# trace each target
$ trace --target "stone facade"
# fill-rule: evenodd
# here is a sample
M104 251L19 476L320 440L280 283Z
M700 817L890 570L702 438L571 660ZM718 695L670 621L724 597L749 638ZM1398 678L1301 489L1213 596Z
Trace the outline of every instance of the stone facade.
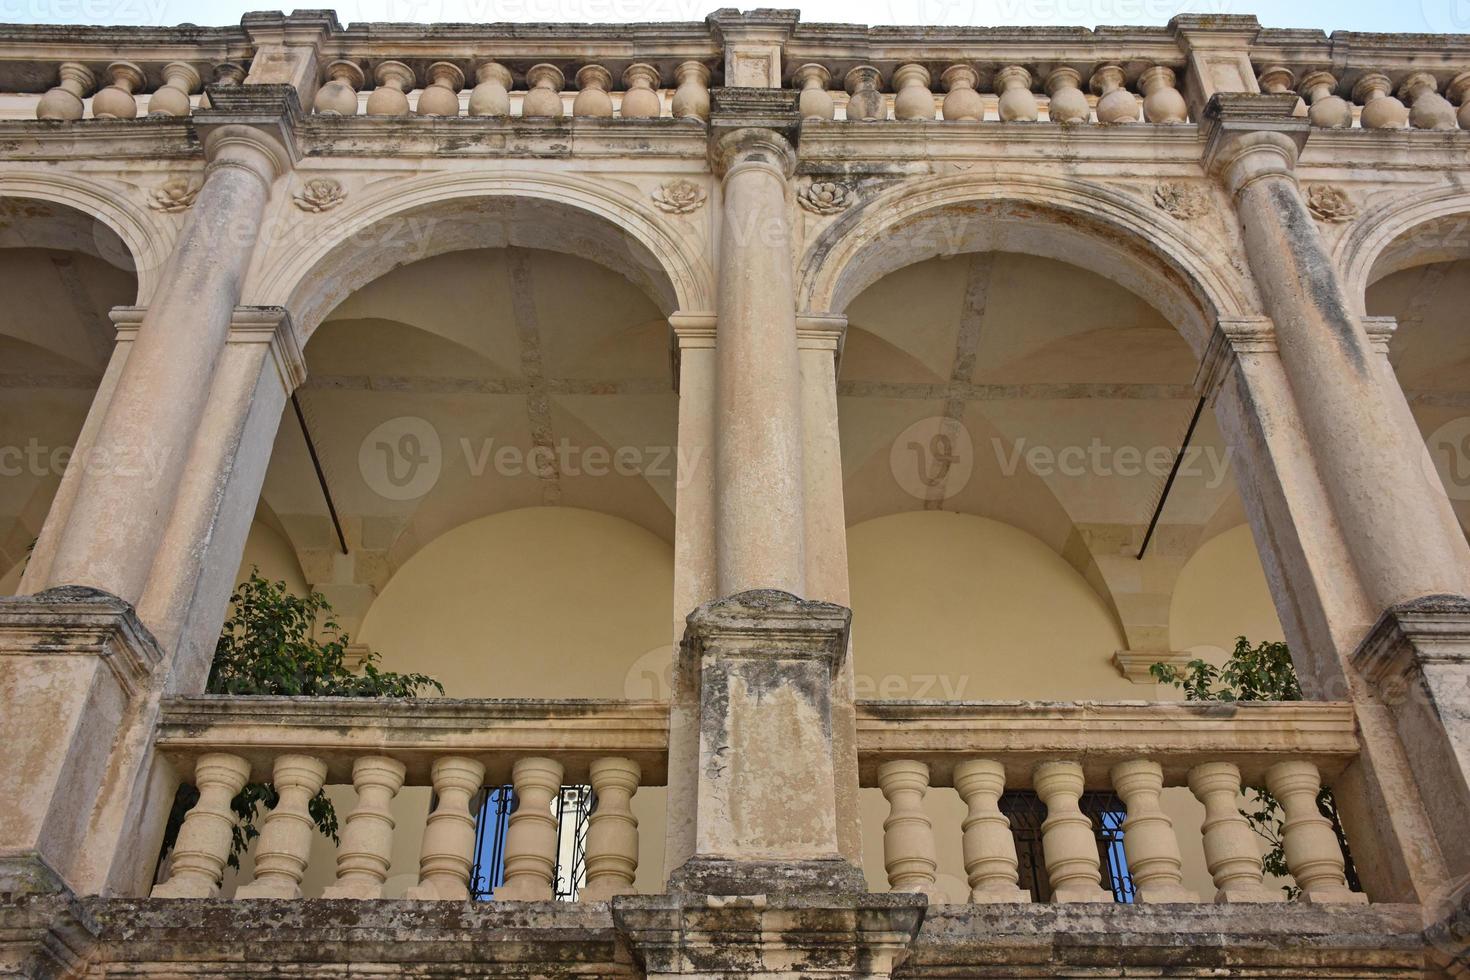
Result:
M1393 319L1367 315L1366 290L1390 272L1470 254L1448 228L1470 216L1470 37L1263 31L1252 16L1176 17L1167 27L1085 30L876 28L800 23L793 11L719 11L700 24L350 26L324 11L249 14L233 28L0 27L0 202L21 202L0 232L43 247L126 251L138 294L110 314L117 329L75 455L147 464L65 468L16 590L0 611L0 969L24 976L1101 976L1398 977L1464 974L1470 813L1470 549L1388 356ZM674 634L671 697L649 700L266 701L201 695L282 418L308 377L305 346L343 301L406 262L386 229L429 221L414 260L479 249L543 250L597 263L633 284L667 324L680 453L672 520ZM878 281L929 259L1007 253L1051 262L1059 293L1079 269L1144 299L1188 345L1197 397L1234 455L1240 498L1309 702L1278 706L859 699L838 403L852 304ZM1149 663L1187 659L1170 647L1168 597L1205 525L1163 527L1145 565L1155 527L1082 519L1056 551L1115 601L1124 674L1145 681ZM348 615L362 620L390 554L362 523L312 577ZM495 903L468 903L475 794L486 783L516 790ZM584 782L596 791L582 901L554 903L559 786ZM235 791L268 778L281 792L254 853L253 879L221 898ZM1301 897L1283 906L1235 803L1243 787L1266 785L1284 806L1284 857ZM301 897L312 845L308 802L324 784L354 788L327 897ZM1030 903L1000 799L1006 789L1033 790L1048 814L1039 831L1051 903ZM1113 904L1081 796L1115 791L1136 902ZM393 802L405 786L434 789L412 888L384 898L395 835ZM959 793L968 903L943 903L930 789ZM667 786L663 889L636 893L641 838L631 802L642 786ZM1162 791L1187 787L1200 804L1208 889L1192 888ZM861 790L882 790L885 894L864 887ZM974 370L975 338L957 354L935 447L955 434ZM185 780L201 790L166 869L154 869L174 789ZM90 215L99 231L28 231L23 210ZM553 414L536 401L569 382L531 378L532 437L549 446ZM1352 890L1337 833L1315 804L1332 787L1361 887Z

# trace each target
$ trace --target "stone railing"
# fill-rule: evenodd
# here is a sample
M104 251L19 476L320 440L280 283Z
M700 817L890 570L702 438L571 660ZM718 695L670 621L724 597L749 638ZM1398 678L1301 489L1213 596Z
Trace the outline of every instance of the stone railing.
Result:
M1035 65L955 61L931 64L908 62L886 71L868 63L851 67L839 76L824 63L803 63L792 71L791 86L800 92L800 110L804 120L844 119L853 121L918 120L1084 123L1137 123L1174 124L1188 122L1187 103L1178 85L1183 68L1162 64L1103 64L1087 73L1066 65L1042 69ZM841 91L831 91L835 79Z
M437 799L421 840L419 882L405 897L428 900L466 900L477 828L470 803L482 786L511 784L519 800L504 841L505 884L496 890L496 900L551 900L559 831L550 805L564 783L590 784L598 801L587 830L585 902L632 891L638 856L637 823L628 806L639 785L661 785L666 781L667 705L661 702L615 701L325 699L205 696L172 701L165 706L158 737L158 749L199 792L198 804L187 814L174 850L167 880L153 888L153 897L205 898L218 896L235 820L229 802L247 782L273 782L280 800L264 819L255 851L254 880L237 888L236 898L299 898L314 832L307 805L325 784L353 784L358 800L343 822L335 883L324 892L328 898L382 898L395 830L389 806L401 786L431 786Z
M1470 70L1354 71L1331 71L1325 66L1297 66L1273 64L1262 67L1258 79L1262 92L1300 94L1299 114L1305 114L1314 127L1329 129L1410 129L1441 130L1470 129Z
M1366 899L1346 886L1343 854L1333 827L1316 806L1319 792L1355 758L1358 750L1353 709L1346 703L1257 703L1253 704L966 702L869 701L859 703L858 738L861 785L881 788L891 807L884 828L885 866L892 889L937 895L934 827L922 803L930 787L953 787L969 809L962 825L964 863L973 903L1029 901L1018 885L1018 857L1009 825L998 804L1005 789L1033 789L1047 809L1041 842L1054 902L1106 902L1114 899L1102 886L1099 854L1090 822L1078 805L1085 790L1112 790L1124 803L1123 843L1138 902L1193 902L1201 899L1183 887L1180 848L1172 822L1159 804L1164 787L1187 786L1203 806L1202 845L1218 903L1272 901L1282 896L1265 884L1259 842L1237 806L1243 787L1265 785L1284 808L1283 841L1287 865L1306 900L1316 903L1359 903Z

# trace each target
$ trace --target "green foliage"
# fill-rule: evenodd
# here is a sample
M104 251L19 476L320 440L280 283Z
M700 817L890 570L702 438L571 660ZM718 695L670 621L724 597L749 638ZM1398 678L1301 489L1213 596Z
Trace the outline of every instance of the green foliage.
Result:
M345 664L349 638L330 617L330 604L316 591L305 597L294 595L282 581L268 582L254 567L248 580L240 584L231 597L232 611L221 630L206 690L214 694L293 696L411 698L423 691L444 692L441 683L425 674L382 671L376 668L377 654L369 654L357 674ZM259 833L257 822L262 807L268 811L279 799L271 783L247 784L230 804L239 818L234 829L229 866L238 869L240 856ZM172 848L186 813L198 802L197 788L186 785L179 788L167 825L162 854ZM322 790L310 801L309 812L319 832L337 842L338 820L330 800Z
M1239 636L1230 658L1220 669L1200 659L1191 660L1183 669L1165 663L1154 663L1149 673L1160 682L1183 689L1186 701L1302 701L1302 692L1290 658L1289 648L1284 642L1265 642L1253 647L1244 636ZM1284 878L1289 875L1281 834L1284 817L1279 803L1266 787L1246 787L1248 808L1240 811L1255 832L1271 846L1262 860L1266 874ZM1318 808L1331 820L1346 856L1347 851L1331 790L1324 786L1318 797ZM1289 898L1295 898L1300 890L1291 884L1284 887Z

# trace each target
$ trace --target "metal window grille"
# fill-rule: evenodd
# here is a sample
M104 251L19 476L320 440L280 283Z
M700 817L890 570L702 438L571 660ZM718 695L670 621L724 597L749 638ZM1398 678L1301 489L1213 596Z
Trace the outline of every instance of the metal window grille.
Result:
M471 893L474 900L491 901L496 887L505 882L505 843L511 814L515 811L517 800L512 785L506 785L482 788L477 805L475 860L471 875ZM589 785L562 786L554 804L558 828L557 862L553 872L555 900L574 902L586 878L585 854L588 819L595 805L595 797Z
M1018 854L1020 887L1029 890L1034 902L1043 903L1051 900L1051 886L1046 870L1042 845L1041 826L1046 816L1046 807L1034 791L1008 791L1000 799L1000 809L1009 819ZM1128 871L1123 846L1122 823L1127 812L1121 800L1112 792L1087 792L1081 797L1080 808L1092 823L1102 870L1117 903L1134 902L1134 887Z

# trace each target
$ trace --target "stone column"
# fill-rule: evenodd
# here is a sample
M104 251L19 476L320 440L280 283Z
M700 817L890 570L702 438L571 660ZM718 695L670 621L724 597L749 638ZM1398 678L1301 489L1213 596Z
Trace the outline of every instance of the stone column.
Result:
M715 165L724 174L720 240L718 379L716 397L716 476L717 592L725 596L754 589L777 589L799 595L805 593L800 369L796 337L791 227L786 193L795 160L790 144L780 134L768 129L742 128L727 132L714 147Z
M805 578L808 598L846 606L850 603L845 511L836 390L838 360L847 320L841 315L802 315L796 320L800 367L803 451ZM862 849L857 767L854 659L850 649L832 686L834 776L840 852L849 860L860 864Z
M1470 594L1470 553L1445 495L1424 475L1422 446L1404 436L1402 391L1383 382L1378 355L1347 297L1293 176L1293 168L1309 126L1293 116L1295 96L1288 94L1213 97L1206 113L1207 160L1235 199L1247 256L1289 389L1318 485L1308 489L1326 506L1362 597L1357 620L1436 594ZM1302 653L1322 679L1342 678L1338 696L1351 695L1365 715L1365 742L1377 740L1377 756L1366 763L1385 784L1372 808L1384 823L1418 822L1425 811L1435 824L1441 855L1429 854L1411 833L1394 835L1405 858L1396 891L1413 878L1412 891L1421 896L1443 872L1434 866L1449 855L1452 873L1470 872L1461 835L1445 829L1456 825L1464 793L1445 794L1425 777L1430 772L1452 773L1461 786L1468 782L1463 761L1454 757L1453 736L1434 744L1413 743L1400 718L1397 729L1418 785L1406 809L1388 787L1405 789L1401 761L1384 741L1392 724L1384 713L1382 694L1340 664L1341 653L1363 638L1357 628L1328 651L1323 641L1334 633L1330 618L1313 649ZM1443 716L1440 727L1448 733L1465 722ZM1343 574L1340 568L1318 568L1323 575Z
M765 589L704 604L691 615L682 652L684 668L700 678L699 757L694 805L695 853L671 874L670 891L711 895L787 894L801 892L861 892L866 889L859 867L839 854L834 787L831 688L847 648L850 613L842 606L801 600L787 593Z
M51 564L49 585L82 585L103 589L132 604L140 599L188 463L188 452L205 410L273 182L292 164L279 108L281 94L271 87L276 103L276 132L257 124L254 114L219 111L196 114L209 160L205 180L144 318L98 430L94 449L107 455L111 465L84 470Z
M712 314L683 313L670 316L675 355L675 382L679 396L677 474L675 513L674 608L673 639L676 648L683 635L687 616L701 604L716 597L715 452L716 317ZM645 688L642 684L628 685L628 696L670 698L670 727L664 869L676 868L693 855L695 775L698 765L699 672L685 670L683 661L671 654L668 691Z

